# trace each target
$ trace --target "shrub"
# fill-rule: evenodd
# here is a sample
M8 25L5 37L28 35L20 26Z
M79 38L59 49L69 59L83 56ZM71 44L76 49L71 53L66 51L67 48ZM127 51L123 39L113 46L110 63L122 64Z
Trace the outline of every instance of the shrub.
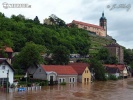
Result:
M46 80L39 83L41 84L38 85L43 86L47 86L48 85L48 81Z
M60 85L66 85L66 82L61 82Z
M118 80L118 78L114 75L109 75L109 80Z

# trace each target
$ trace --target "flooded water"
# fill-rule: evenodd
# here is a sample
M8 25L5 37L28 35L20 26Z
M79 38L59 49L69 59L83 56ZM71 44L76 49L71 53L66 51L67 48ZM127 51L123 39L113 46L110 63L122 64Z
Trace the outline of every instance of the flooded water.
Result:
M88 84L80 84L82 83L74 84L68 84L65 86L55 85L57 86L50 86L44 87L40 90L29 91L23 92L14 92L7 94L3 92L0 92L0 100L133 100L133 78L129 78L127 79L115 81L99 82L95 82Z

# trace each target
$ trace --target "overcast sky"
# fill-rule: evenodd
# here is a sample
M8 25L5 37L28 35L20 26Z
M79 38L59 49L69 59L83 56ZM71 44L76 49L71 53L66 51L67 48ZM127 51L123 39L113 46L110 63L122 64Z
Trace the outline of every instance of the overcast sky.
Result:
M108 35L112 36L115 40L116 39L119 44L127 48L129 48L133 49L133 0L0 0L0 12L4 13L6 15L5 16L9 17L13 14L16 15L21 14L25 16L27 18L34 19L36 15L42 23L43 21L43 19L47 18L52 14L54 14L65 21L66 23L70 23L72 20L76 20L97 25L99 25L99 20L102 15L103 10L104 12L104 14L107 19L107 23ZM29 8L8 8L6 9L2 5L7 3L10 4L25 4L29 5Z

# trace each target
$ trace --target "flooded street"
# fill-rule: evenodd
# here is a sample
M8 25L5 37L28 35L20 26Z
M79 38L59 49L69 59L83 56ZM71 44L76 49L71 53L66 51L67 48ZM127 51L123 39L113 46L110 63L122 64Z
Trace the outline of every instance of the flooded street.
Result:
M129 78L127 79L115 81L100 82L96 82L88 84L80 84L82 83L74 84L68 84L65 86L58 85L56 86L50 86L44 87L40 90L29 91L23 92L14 92L7 94L3 92L0 91L0 100L133 100L133 78Z

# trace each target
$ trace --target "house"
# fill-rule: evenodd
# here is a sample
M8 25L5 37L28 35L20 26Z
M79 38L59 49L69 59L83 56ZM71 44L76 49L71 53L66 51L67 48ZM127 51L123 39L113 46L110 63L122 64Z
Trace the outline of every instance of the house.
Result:
M123 64L124 62L124 51L122 47L121 45L120 47L120 45L116 43L111 43L113 44L109 44L104 47L107 48L109 52L110 56L113 56L117 58L118 62L118 63Z
M123 64L107 64L103 65L111 68L118 68L120 72L120 77L128 78L126 77L128 77L128 73L127 66Z
M13 67L9 64L7 60L3 59L0 59L0 85L5 85L7 81L7 77L11 86L12 83L13 85L14 77L14 71Z
M88 67L89 65L86 63L71 63L68 65L72 66L73 69L78 73L78 77L77 81L79 82L86 83L91 82L91 75L90 71Z
M118 67L115 67L105 66L106 74L107 78L109 75L112 75L116 76L117 79L120 75L120 71Z
M8 57L6 57L2 54L0 54L0 58L3 58L1 59L6 58L7 60L11 65L12 54L13 56L13 51L11 47L4 46L2 49L0 49L1 50L3 50L7 56Z
M33 78L33 76L36 71L40 66L36 64L34 64L28 68L27 71L27 75L31 78Z
M58 83L66 82L67 83L76 83L77 81L77 75L78 75L76 71L70 66L66 65L41 65L42 68L45 72L46 70L47 75L47 79L48 81L53 80L54 81L58 81Z

